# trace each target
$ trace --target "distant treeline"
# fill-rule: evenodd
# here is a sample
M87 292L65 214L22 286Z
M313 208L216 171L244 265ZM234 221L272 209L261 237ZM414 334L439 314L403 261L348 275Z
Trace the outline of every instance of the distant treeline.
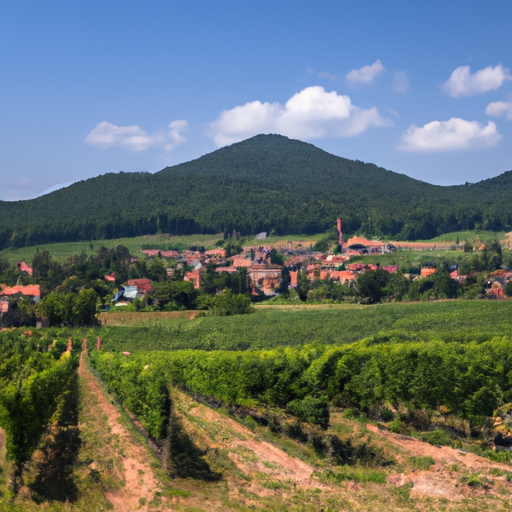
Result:
M159 233L171 233L175 235L229 233L235 230L245 236L263 231L281 234L315 234L332 228L338 215L342 217L345 232L392 236L402 240L428 239L447 232L478 229L497 231L512 229L512 204L509 199L512 188L512 172L474 184L448 187L435 186L363 162L344 159L327 153L308 144L273 135L259 136L222 149L193 161L163 170L155 174L143 173L108 174L81 182L33 200L13 202L0 202L0 248L29 246L46 243L129 237Z

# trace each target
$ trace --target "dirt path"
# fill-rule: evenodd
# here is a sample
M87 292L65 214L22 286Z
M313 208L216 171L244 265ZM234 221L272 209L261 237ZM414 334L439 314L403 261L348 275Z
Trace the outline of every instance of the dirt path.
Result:
M150 465L150 458L146 447L135 442L133 437L120 420L121 415L105 395L95 378L88 369L82 352L78 374L87 387L89 391L95 395L99 408L107 415L111 434L120 441L116 444L119 457L122 461L122 473L120 477L125 483L123 488L115 492L107 493L107 499L112 503L114 512L130 512L137 509L143 512L148 510L147 504L153 499L158 483Z
M319 483L311 481L311 476L314 470L312 466L288 454L271 443L260 439L251 431L236 421L202 404L195 402L188 412L191 417L200 418L208 423L212 429L216 429L223 434L217 436L215 443L217 447L221 447L229 451L229 456L238 467L248 475L265 475L278 481L293 481L297 486L305 489L318 487ZM183 401L188 400L182 393L175 393Z
M469 470L477 471L491 468L495 468L510 472L512 472L512 466L494 462L474 454L445 446L438 447L422 441L406 436L379 429L377 426L368 424L366 428L372 432L388 439L394 444L414 453L414 455L422 457L429 456L433 458L437 463L441 462L448 465L452 465L456 464L465 466Z
M460 470L476 475L485 474L488 480L501 483L510 495L512 491L512 486L506 477L505 473L512 474L512 466L494 462L474 454L445 446L440 447L406 436L379 429L377 426L368 424L366 428L373 433L386 439L395 445L409 452L411 456L420 457L431 457L436 462L429 471L419 471L407 474L392 475L387 478L388 482L398 486L412 484L411 495L426 496L433 498L441 497L453 500L462 500L472 493L466 487L460 486ZM490 477L488 472L492 469L501 470L504 474Z

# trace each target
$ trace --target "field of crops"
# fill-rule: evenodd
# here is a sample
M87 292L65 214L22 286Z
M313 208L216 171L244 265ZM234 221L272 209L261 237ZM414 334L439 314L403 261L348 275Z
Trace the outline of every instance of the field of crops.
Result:
M350 343L368 337L399 337L404 340L419 341L438 340L464 342L476 341L480 342L507 335L512 335L512 301L442 301L438 302L385 304L370 306L352 305L257 307L255 314L227 317L208 317L191 320L185 319L174 319L143 323L132 326L106 327L101 330L104 350L130 351L197 349L206 350L233 350L268 349L284 346L301 346L314 343L325 345Z
M24 333L20 330L0 333L0 426L6 434L6 457L10 464L10 489L14 494L23 486L27 486L35 499L46 500L72 499L77 491L71 476L80 444L78 425L78 391L77 382L78 350L81 346L81 341L69 342L75 350L69 350L68 340L30 332ZM6 491L0 487L0 496ZM5 475L6 468L0 468Z

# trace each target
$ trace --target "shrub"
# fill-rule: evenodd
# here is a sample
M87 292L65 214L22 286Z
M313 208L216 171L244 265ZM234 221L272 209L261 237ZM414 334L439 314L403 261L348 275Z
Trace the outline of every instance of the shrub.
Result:
M307 421L319 425L325 429L329 423L329 405L325 399L319 398L315 398L311 396L308 396L301 400L294 400L288 403L286 407L287 412L303 421Z
M444 445L446 446L451 444L451 437L449 433L443 430L439 429L425 434L422 437L422 441L428 442L429 444L436 445Z

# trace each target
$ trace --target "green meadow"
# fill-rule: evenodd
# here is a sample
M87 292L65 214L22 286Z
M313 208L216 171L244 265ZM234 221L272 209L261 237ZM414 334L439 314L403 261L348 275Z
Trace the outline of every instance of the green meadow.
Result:
M198 349L209 350L245 350L268 349L284 346L299 346L315 343L326 345L351 343L367 337L383 338L398 337L406 341L427 341L432 340L466 342L474 341L481 342L504 336L512 337L512 301L466 301L458 300L420 303L393 303L368 306L352 305L298 306L256 306L254 314L228 317L208 317L192 319L173 319L139 323L135 325L104 327L100 332L106 349L129 351Z

